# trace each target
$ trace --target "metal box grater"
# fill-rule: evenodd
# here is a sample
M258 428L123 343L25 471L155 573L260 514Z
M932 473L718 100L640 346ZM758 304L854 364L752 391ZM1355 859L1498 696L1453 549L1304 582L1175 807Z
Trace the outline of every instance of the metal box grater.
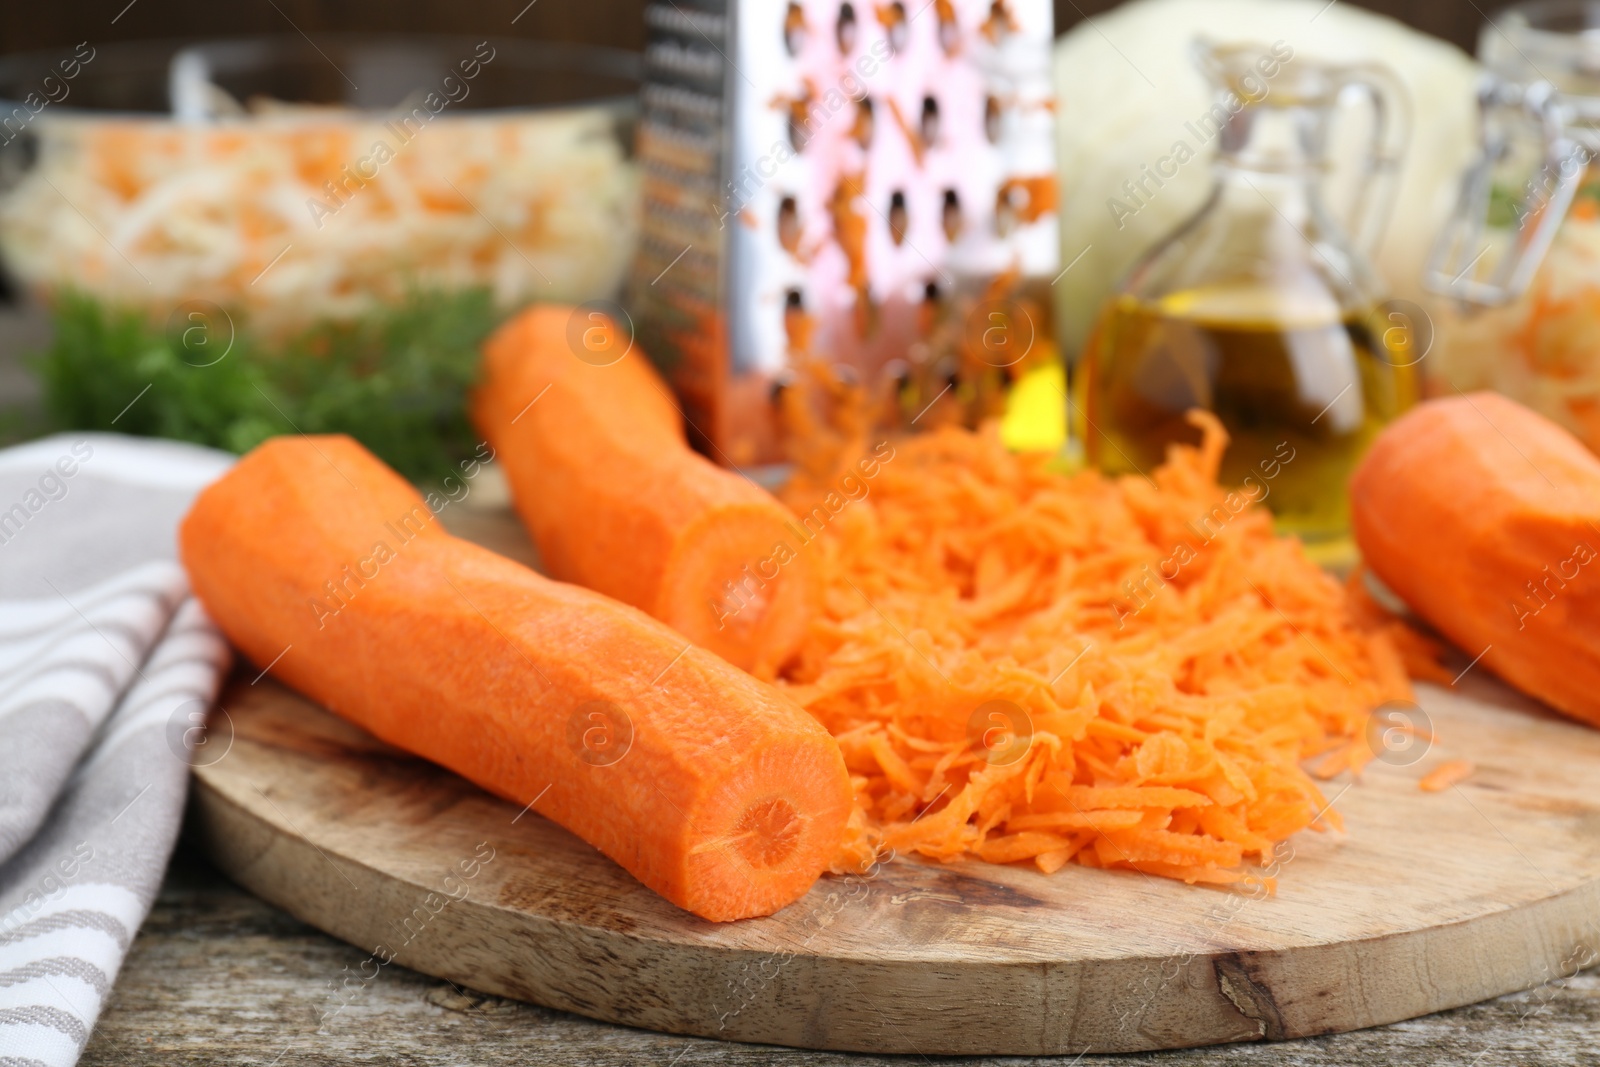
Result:
M1051 72L1052 12L1049 0L865 0L664 0L647 6L648 42L637 152L643 176L643 236L627 292L639 342L671 376L698 442L723 463L742 466L782 460L785 428L778 392L800 365L824 364L872 400L873 421L904 429L997 416L1023 372L1052 367L1057 390L1061 376L1046 293L1059 267ZM1065 396L1057 400L1064 435Z

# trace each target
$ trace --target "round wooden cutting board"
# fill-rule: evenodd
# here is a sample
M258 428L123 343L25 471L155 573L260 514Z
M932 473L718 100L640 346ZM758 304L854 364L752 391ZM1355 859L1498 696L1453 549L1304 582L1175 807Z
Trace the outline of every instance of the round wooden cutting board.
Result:
M578 838L332 716L269 680L239 679L222 695L195 779L198 828L215 861L238 882L298 917L372 953L343 983L356 990L391 961L474 988L633 1026L712 1037L817 1048L902 1053L1079 1054L1297 1037L1387 1023L1560 979L1600 957L1600 732L1569 723L1508 692L1475 667L1454 688L1421 687L1419 697L1440 740L1412 765L1371 764L1358 782L1338 778L1326 787L1347 833L1298 834L1280 860L1276 896L1262 897L1071 865L1048 877L1032 868L892 861L870 878L822 878L807 897L772 917L717 925L672 907ZM1471 759L1478 769L1463 785L1429 795L1416 782L1446 757Z

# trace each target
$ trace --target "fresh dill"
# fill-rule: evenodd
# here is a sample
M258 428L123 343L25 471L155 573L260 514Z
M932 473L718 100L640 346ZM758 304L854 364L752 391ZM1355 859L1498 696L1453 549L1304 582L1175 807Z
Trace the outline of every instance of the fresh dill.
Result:
M419 291L403 302L348 323L323 323L276 343L251 336L247 323L237 319L226 332L214 322L202 331L163 331L138 310L109 306L84 293L63 293L53 303L54 337L49 348L29 361L41 380L49 429L93 429L178 439L242 453L271 436L286 433L348 433L413 482L437 480L474 452L479 441L466 416L466 395L477 379L480 346L501 318L485 288L454 291Z

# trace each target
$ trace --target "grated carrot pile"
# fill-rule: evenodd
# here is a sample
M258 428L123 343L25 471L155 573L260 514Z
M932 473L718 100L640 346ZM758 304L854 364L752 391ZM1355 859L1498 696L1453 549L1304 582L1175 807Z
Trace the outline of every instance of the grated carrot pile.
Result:
M1274 537L1266 510L1215 485L1226 434L1214 417L1195 413L1204 438L1199 448L1176 448L1152 478L1056 473L1043 457L1010 454L993 435L946 429L900 442L859 499L838 510L814 542L823 584L821 609L786 679L789 693L835 734L854 780L856 807L838 868L859 867L885 847L946 860L1029 861L1049 873L1072 861L1212 884L1262 880L1251 864L1266 862L1274 844L1301 830L1341 825L1300 760L1319 755L1354 771L1371 755L1361 730L1371 709L1385 700L1410 698L1410 685L1390 637L1358 621L1340 584L1307 559L1297 541Z

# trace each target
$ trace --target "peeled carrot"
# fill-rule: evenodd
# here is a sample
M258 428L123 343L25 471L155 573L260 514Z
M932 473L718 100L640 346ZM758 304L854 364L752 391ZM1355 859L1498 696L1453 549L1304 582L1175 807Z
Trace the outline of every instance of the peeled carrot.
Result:
M510 560L445 533L418 493L353 440L341 437L277 438L260 446L199 496L180 528L181 555L198 597L236 647L282 680L385 740L446 766L517 805L527 805L573 831L676 905L715 921L768 914L803 895L836 854L853 798L837 743L789 699L638 611L590 591L553 582Z
M1600 460L1557 424L1498 394L1481 393L1428 401L1381 432L1350 482L1353 535L1371 568L1413 611L1504 680L1567 714L1600 727L1600 526Z
M687 443L680 416L667 388L638 347L628 349L614 323L564 306L534 306L502 327L485 346L484 382L473 399L473 417L508 474L516 507L539 549L546 574L580 584L642 609L734 664L770 680L798 645L810 616L810 562L797 550L810 538L798 536L796 518L762 488L696 454ZM610 345L625 354L612 360ZM568 335L576 314L580 329Z

